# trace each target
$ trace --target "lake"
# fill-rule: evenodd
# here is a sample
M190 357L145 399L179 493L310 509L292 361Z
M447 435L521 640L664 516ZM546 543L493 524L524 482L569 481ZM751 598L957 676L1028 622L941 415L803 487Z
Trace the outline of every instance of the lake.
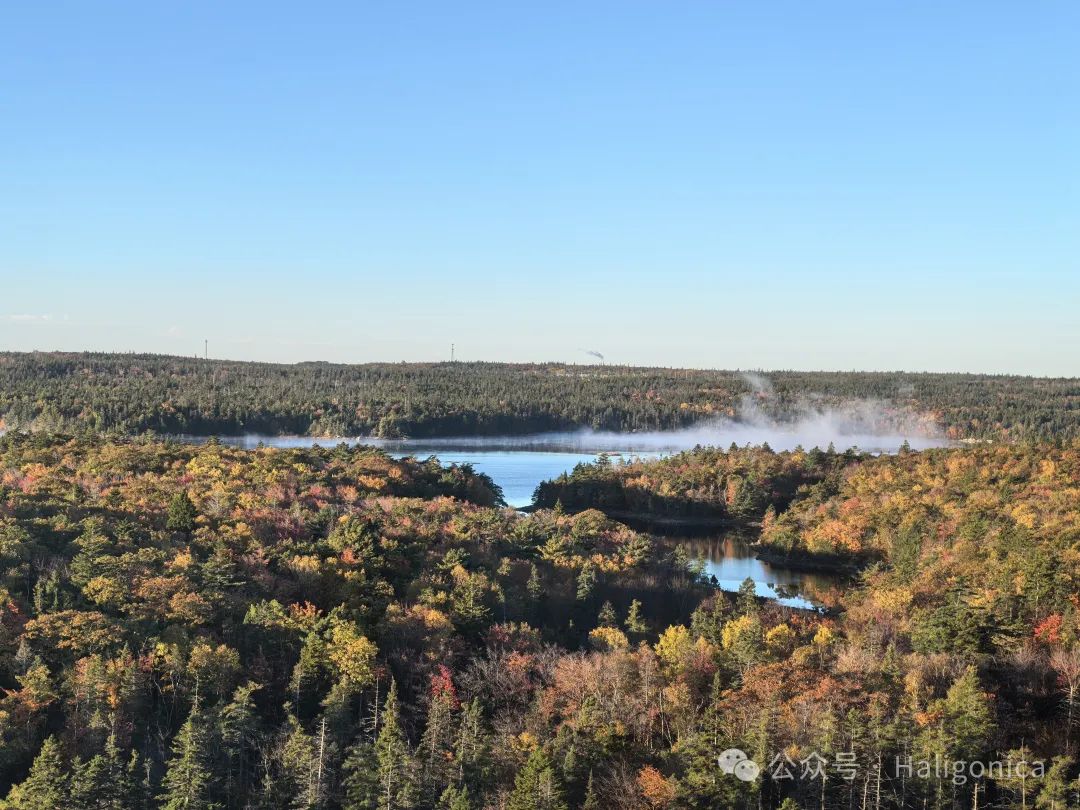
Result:
M666 447L652 435L646 442L633 435L622 436L622 441L614 441L618 434L590 434L589 441L582 441L581 434L551 434L546 436L471 439L385 440L366 438L327 438L262 436L220 437L220 443L250 448L263 444L278 447L334 446L341 443L370 445L379 447L395 457L413 456L423 458L435 455L444 464L471 464L475 469L488 475L501 487L508 505L519 508L531 504L534 490L539 483L569 471L578 464L592 462L602 453L641 457L655 457L687 448L674 441ZM694 557L704 560L706 574L715 578L720 589L735 592L748 576L754 581L758 595L792 607L808 608L816 606L810 594L826 591L837 580L819 573L809 574L759 561L744 536L729 533L713 538L666 538L689 547ZM203 442L206 437L176 437L185 440Z
M639 457L655 457L662 454L655 450L635 451L632 442L618 448L613 441L593 449L579 449L542 440L529 440L512 437L501 440L477 439L385 440L370 438L317 438L297 436L271 436L250 435L239 437L219 437L220 443L250 449L262 445L284 448L318 446L331 447L344 443L351 445L361 444L378 447L396 458L411 456L421 459L436 455L443 464L470 464L478 471L489 475L502 489L505 500L509 506L520 508L531 504L536 485L570 471L578 464L594 462L602 452L631 455ZM205 442L207 437L177 436L178 440L199 443Z
M807 573L764 562L757 558L747 537L734 532L708 538L665 538L670 542L687 547L694 558L705 561L705 574L715 578L719 589L730 592L736 592L746 578L753 579L757 596L772 599L786 606L802 608L814 608L828 592L840 582L840 578L817 572Z
M585 430L517 436L432 438L428 439L381 439L369 437L244 436L219 438L222 443L249 448L262 444L278 447L333 446L342 442L380 447L395 457L412 456L422 459L435 454L443 463L469 463L499 484L509 505L519 508L530 504L536 485L571 470L579 463L594 461L601 453L646 458L661 456L706 445L727 448L732 442L739 445L769 443L775 450L834 445L839 451L855 446L870 452L894 452L906 439L914 449L942 445L942 440L916 436L868 433L866 428L847 431L821 417L815 422L803 422L782 428L772 424L720 422L699 428L638 433L616 433ZM201 442L206 438L179 436L179 440Z

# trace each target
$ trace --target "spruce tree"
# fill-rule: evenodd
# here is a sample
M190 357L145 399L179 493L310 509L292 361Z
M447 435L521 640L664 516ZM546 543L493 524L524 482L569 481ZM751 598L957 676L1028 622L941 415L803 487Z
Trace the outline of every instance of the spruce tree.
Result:
M87 762L77 766L71 780L71 810L130 810L136 799L130 772L116 745L114 736L110 735L106 741L104 751L94 756Z
M994 727L994 720L989 699L982 690L974 667L970 665L948 690L944 703L944 727L950 738L949 753L953 759L969 761L976 758L984 751Z
M9 810L54 810L68 806L69 794L69 777L64 771L60 749L55 737L49 737L43 744L26 779L9 793L5 807Z
M374 746L361 735L347 750L343 766L344 777L342 782L343 794L342 810L377 810L380 806L381 793L380 789L381 785L378 759Z
M382 726L375 745L377 759L380 791L378 806L379 810L398 810L412 806L415 789L412 764L407 740L400 724L397 683L392 680L382 715Z
M491 747L484 725L482 705L478 699L474 699L462 707L455 746L455 759L458 766L457 781L474 786L474 792L481 792L489 786L493 761L491 754Z
M1042 781L1041 789L1035 801L1035 807L1039 810L1064 810L1068 807L1069 791L1068 773L1072 765L1072 760L1064 755L1054 758Z
M169 530L189 532L194 528L197 511L187 492L181 490L174 495L169 505L166 525Z
M534 601L539 599L543 592L543 586L538 567L534 563L530 563L530 575L527 584L527 590L530 596Z
M220 725L222 745L226 768L224 788L227 803L233 803L246 792L249 782L248 774L253 751L257 740L258 718L252 695L259 688L258 684L250 682L235 689L231 701L223 707L220 713Z
M576 598L580 601L586 601L592 594L597 582L597 575L595 565L590 561L586 561L581 568L577 579Z
M215 810L223 806L213 799L217 794L212 766L215 744L197 705L189 714L173 742L173 757L167 764L167 769L158 798L161 810Z
M594 785L594 779L593 772L590 770L585 793L583 801L581 806L581 810L600 810L599 800Z
M469 792L466 786L456 787L451 785L447 787L440 797L438 806L439 810L472 810L472 804L469 798Z
M627 616L624 625L629 633L637 634L646 633L648 629L641 616L641 609L642 605L639 600L635 599L630 604Z
M756 615L758 612L758 604L756 592L756 584L752 578L748 577L740 584L737 597L737 613L740 615Z
M542 748L537 747L530 755L528 760L518 773L515 779L514 788L507 802L506 810L567 810L567 805L562 795L562 791L549 757L544 752Z

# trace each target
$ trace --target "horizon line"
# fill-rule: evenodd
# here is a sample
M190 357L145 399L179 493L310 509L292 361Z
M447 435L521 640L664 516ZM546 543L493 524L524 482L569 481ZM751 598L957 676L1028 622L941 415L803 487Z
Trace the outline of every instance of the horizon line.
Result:
M607 361L600 363L584 363L562 360L527 360L515 361L475 359L407 360L372 360L353 362L313 359L293 361L265 360L249 360L217 357L211 358L190 354L171 354L163 352L131 350L124 351L80 349L26 350L0 349L0 356L66 355L132 356L218 363L281 366L325 365L347 367L382 366L443 366L480 365L513 367L518 366L570 366L584 368L605 369L683 371L701 373L756 374L853 374L931 376L962 376L1008 378L1050 381L1080 381L1079 376L1058 376L1011 372L973 371L941 371L894 369L832 369L824 368L802 369L789 368L686 366L640 365Z

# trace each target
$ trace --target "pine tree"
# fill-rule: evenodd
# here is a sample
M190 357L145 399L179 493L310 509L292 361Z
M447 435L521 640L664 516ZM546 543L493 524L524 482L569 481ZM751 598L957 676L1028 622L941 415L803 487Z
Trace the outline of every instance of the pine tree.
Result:
M591 561L586 561L582 567L577 579L576 598L580 601L585 601L590 597L596 585L597 579L596 569L594 565Z
M648 629L641 616L641 609L642 605L639 600L635 599L630 604L627 616L624 625L628 632L637 634L646 633Z
M603 604L598 615L598 626L605 627L617 627L618 623L618 619L614 607L610 601L606 600Z
M1042 787L1035 801L1035 807L1039 810L1064 810L1068 807L1069 789L1068 774L1073 762L1069 757L1060 756L1054 758L1042 781Z
M104 751L83 764L77 766L71 780L71 810L129 810L133 806L135 797L129 769L122 759L115 743L115 737L111 734L106 741Z
M343 810L379 810L381 796L379 767L375 747L361 735L347 750L343 767L344 776L342 785L344 795Z
M594 781L593 772L590 770L583 802L581 806L581 810L600 810L599 800L594 787Z
M513 790L506 805L506 810L567 810L567 805L563 798L561 788L550 760L541 747L537 747L530 755L528 760L516 776Z
M189 714L173 742L173 757L168 763L166 773L162 783L162 791L158 798L161 810L215 810L223 805L213 800L216 794L214 774L211 765L215 745L204 718L196 705Z
M400 724L397 683L392 680L382 715L382 726L375 745L378 768L380 791L378 806L379 810L398 810L411 807L413 803L414 788L411 757L408 748L408 743Z
M441 796L438 805L439 810L472 810L472 805L469 796L468 788L465 786L458 787L448 786Z
M26 779L9 793L5 807L9 810L54 810L68 806L69 790L69 779L63 767L60 749L55 737L49 737L43 744Z
M944 726L950 738L949 754L956 760L970 761L983 753L994 727L994 720L989 699L982 690L974 667L970 665L948 690L944 703Z
M226 767L224 791L227 804L231 804L238 797L245 793L249 783L248 774L252 751L257 738L258 718L252 695L260 686L251 682L235 689L231 701L223 707L220 713L220 724L222 744Z
M490 746L483 719L482 705L477 698L462 707L455 746L455 759L458 765L457 781L471 785L482 790L490 784L492 761Z
M168 529L178 531L189 532L194 529L197 511L186 491L181 490L174 495L169 505L166 525Z

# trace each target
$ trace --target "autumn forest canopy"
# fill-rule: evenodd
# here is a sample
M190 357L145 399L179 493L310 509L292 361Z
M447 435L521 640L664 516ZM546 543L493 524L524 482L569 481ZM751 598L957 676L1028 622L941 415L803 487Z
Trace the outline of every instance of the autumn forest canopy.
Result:
M1 354L0 364L0 757L1 810L525 810L1037 808L1080 808L1080 447L1077 381L967 375L774 372L765 388L734 372L553 365L270 365L135 355ZM655 430L738 416L748 399L770 419L794 418L807 400L829 407L874 398L884 415L953 437L952 447L879 455L841 448L701 447L653 459L599 457L539 485L529 511L507 508L497 481L468 465L397 457L367 446L238 449L212 438L196 445L168 434L451 435L574 429ZM698 522L750 536L761 559L843 575L811 593L815 609L796 609L755 595L754 582L724 593L678 538L631 529L640 518ZM723 768L722 752L738 748L761 770L746 780ZM902 762L939 763L932 771L897 769ZM967 763L1012 763L976 774Z

